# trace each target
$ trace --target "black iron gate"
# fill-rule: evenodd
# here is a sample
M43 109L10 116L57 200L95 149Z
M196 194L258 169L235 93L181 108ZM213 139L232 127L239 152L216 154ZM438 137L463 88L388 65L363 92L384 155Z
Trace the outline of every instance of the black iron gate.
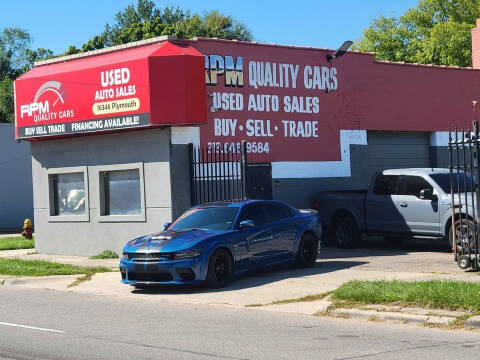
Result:
M235 146L222 147L218 146L194 146L190 144L189 152L190 156L191 172L190 188L191 192L191 206L203 203L208 203L218 201L231 201L245 199L247 196L246 184L247 156L246 141L243 141Z
M460 131L449 132L449 157L451 208L451 225L449 236L451 242L455 260L460 268L465 269L472 268L478 271L479 265L479 253L478 249L479 229L479 210L478 206L480 198L479 188L478 186L480 177L479 168L479 125L477 121L473 121L473 131L463 129Z

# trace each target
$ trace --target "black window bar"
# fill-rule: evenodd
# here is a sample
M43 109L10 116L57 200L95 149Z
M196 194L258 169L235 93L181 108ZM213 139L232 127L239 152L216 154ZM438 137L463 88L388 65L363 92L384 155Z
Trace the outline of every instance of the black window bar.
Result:
M246 187L247 153L246 142L243 141L236 146L221 146L215 143L207 145L194 146L193 144L189 144L190 173L190 185L191 205L223 201L236 201L246 199Z
M474 121L472 132L469 128L460 130L449 131L449 167L451 202L451 218L450 222L451 226L448 235L452 237L452 248L455 260L460 268L465 269L472 268L477 271L479 267L479 255L478 246L479 230L478 205L480 200L479 185L479 164L478 160L479 152L479 126L477 121Z

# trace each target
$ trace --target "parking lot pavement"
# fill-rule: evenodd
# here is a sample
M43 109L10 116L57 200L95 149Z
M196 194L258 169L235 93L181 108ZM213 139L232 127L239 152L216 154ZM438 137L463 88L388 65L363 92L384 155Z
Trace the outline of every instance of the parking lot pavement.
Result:
M457 267L447 246L437 240L423 239L408 240L401 246L394 248L385 246L383 240L373 239L366 243L362 248L350 250L331 248L324 248L315 268L307 269L298 269L288 265L258 272L237 278L235 282L226 288L218 290L211 290L188 287L163 287L146 290L137 290L127 285L121 284L119 273L98 273L90 280L75 287L67 288L72 280L64 278L26 281L16 284L22 286L98 294L109 296L132 297L140 299L194 303L221 304L240 306L252 304L266 304L276 300L291 299L336 289L344 282L355 279L368 280L386 279L411 280L442 279L452 279L470 281L480 281L479 273L462 271Z
M320 257L325 261L338 261L344 263L350 261L355 266L355 270L362 271L373 271L423 273L451 274L461 278L469 279L479 277L475 274L469 273L459 269L454 261L452 253L446 241L442 239L423 238L407 239L402 239L397 243L387 243L380 237L364 238L360 247L356 249L325 248Z

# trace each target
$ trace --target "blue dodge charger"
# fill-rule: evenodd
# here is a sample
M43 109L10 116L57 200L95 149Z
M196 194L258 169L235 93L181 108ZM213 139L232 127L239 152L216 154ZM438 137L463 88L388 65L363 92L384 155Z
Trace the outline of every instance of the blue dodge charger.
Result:
M294 261L301 267L315 267L321 236L321 226L317 213L313 210L298 210L286 204L277 201L257 200L246 200L235 202L220 202L196 206L187 211L172 223L166 225L162 232L137 238L127 243L123 250L120 266L123 283L141 286L148 284L188 284L204 282L208 287L218 288L229 284L235 275L259 267Z

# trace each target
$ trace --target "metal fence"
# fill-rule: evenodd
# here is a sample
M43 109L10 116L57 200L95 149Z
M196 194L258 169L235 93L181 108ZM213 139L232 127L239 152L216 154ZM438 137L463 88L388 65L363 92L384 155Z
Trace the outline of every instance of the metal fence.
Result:
M479 187L479 126L477 121L473 121L473 130L468 129L459 131L455 130L449 132L449 167L450 173L451 213L451 227L449 235L451 241L455 260L460 268L465 269L472 268L478 271L479 265L479 253L478 249L479 229L479 213L478 206L480 198Z
M191 193L191 204L194 205L219 201L230 201L246 199L246 181L247 155L246 142L242 141L238 146L230 147L223 147L218 144L214 146L210 145L204 146L194 146L190 143L189 150L191 169L191 181L190 185Z

